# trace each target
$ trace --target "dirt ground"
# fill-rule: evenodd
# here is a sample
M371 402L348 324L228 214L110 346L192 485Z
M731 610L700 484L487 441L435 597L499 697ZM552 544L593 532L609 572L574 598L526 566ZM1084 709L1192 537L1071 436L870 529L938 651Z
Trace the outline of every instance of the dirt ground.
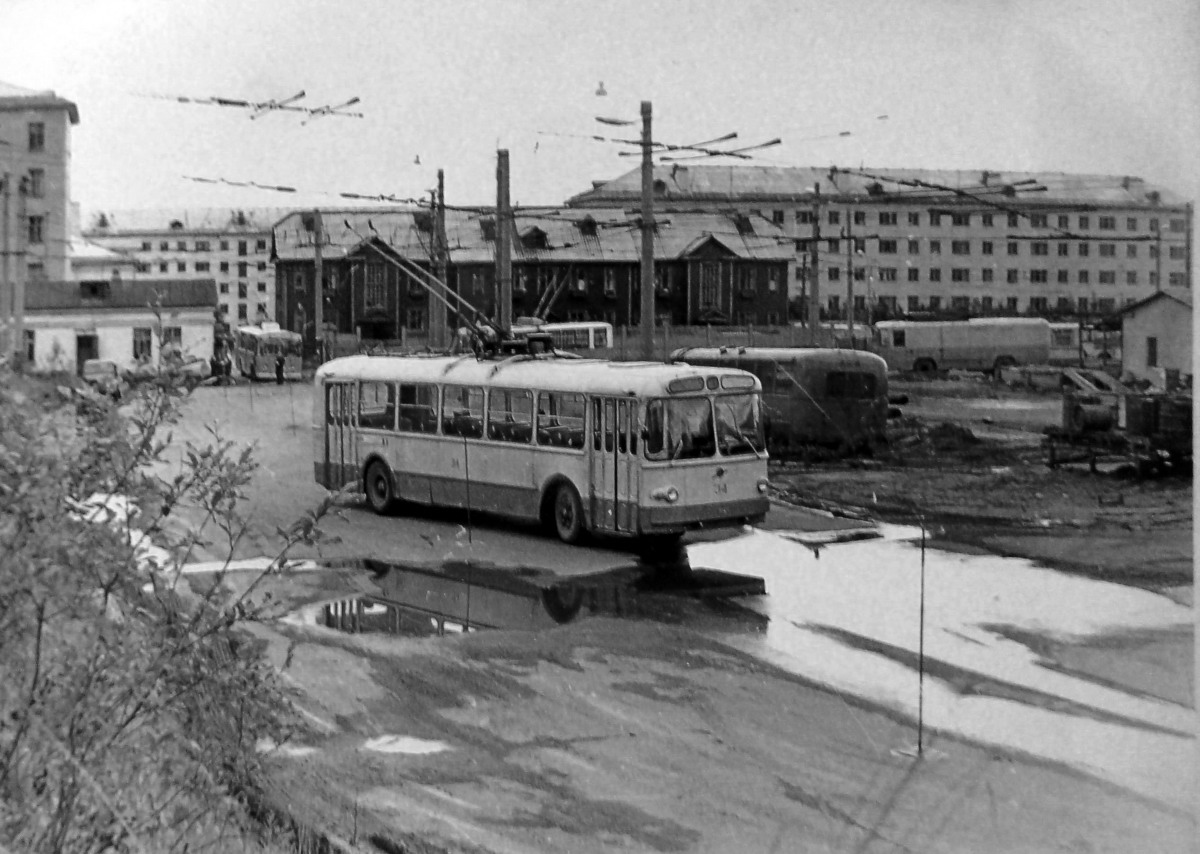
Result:
M706 629L751 617L719 602L645 595L639 608L625 614L602 609L546 631L498 630L436 637L348 634L295 618L262 621L249 627L284 677L299 712L297 736L268 753L272 801L339 850L432 852L621 851L689 852L1179 852L1193 850L1197 832L1187 793L1171 804L1149 799L1059 765L926 731L918 758L914 721L814 684L721 644ZM783 498L848 516L927 525L939 545L1031 557L1064 569L1166 592L1179 601L1192 601L1191 480L1144 481L1043 466L1038 432L1056 402L973 383L914 384L890 449L870 460L777 465L772 480ZM1094 647L1027 641L1049 660L1154 696L1191 706L1191 636L1130 638ZM301 606L373 592L369 575L348 571L299 573L264 586L280 618Z

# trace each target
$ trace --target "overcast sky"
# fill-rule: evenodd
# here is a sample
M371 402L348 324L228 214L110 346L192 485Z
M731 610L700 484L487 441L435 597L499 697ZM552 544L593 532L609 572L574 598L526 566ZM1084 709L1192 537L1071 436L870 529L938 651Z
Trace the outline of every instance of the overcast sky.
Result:
M483 2L374 0L0 0L0 24L9 37L0 56L0 80L32 89L51 89L78 104L81 120L73 131L73 197L88 211L143 207L336 205L338 192L424 196L442 167L450 203L494 203L496 148L510 150L514 202L550 205L637 165L616 146L570 135L637 135L595 123L595 115L637 119L640 100L652 101L656 139L688 143L736 130L743 145L781 136L785 144L765 151L752 162L764 165L906 167L1079 172L1139 176L1195 199L1200 193L1200 5L1193 0L1048 0L1044 2L717 0L487 0ZM299 115L276 113L252 121L245 110L172 102L151 95L279 100L303 89L312 107L359 97L364 118L322 118L303 126ZM284 185L303 191L295 195L196 183L183 175Z

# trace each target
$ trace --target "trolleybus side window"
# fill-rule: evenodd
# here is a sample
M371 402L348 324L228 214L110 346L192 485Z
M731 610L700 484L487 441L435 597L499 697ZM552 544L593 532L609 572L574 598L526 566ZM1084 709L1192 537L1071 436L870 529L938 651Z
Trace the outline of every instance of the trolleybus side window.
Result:
M360 386L359 409L359 426L364 428L394 430L395 426L396 405L395 388L393 384L382 382L363 382Z
M410 384L406 383L399 386L399 428L400 432L437 433L437 386L430 384Z
M533 395L529 390L507 389L491 389L489 397L487 437L494 440L529 444L532 440Z
M353 384L345 382L328 383L329 399L327 411L327 423L348 426L353 423L354 405Z
M472 438L480 438L484 435L483 424L484 406L483 408L484 393L482 387L473 387L446 385L444 389L442 416L443 434Z
M538 396L537 435L539 444L583 450L586 400L582 394L573 393L543 392Z
M837 371L832 371L827 374L825 396L831 398L869 399L876 396L876 376L865 372Z

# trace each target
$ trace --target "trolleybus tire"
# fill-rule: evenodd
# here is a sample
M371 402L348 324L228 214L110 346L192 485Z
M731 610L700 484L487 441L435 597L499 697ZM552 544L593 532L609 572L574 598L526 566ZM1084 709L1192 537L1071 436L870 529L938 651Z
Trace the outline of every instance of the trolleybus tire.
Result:
M936 363L933 359L925 358L917 359L913 366L914 371L921 374L931 374L936 372L937 367Z
M375 513L381 515L386 515L395 509L396 502L393 483L390 471L382 462L376 460L369 465L364 476L364 490L369 504Z
M554 531L562 542L569 544L578 544L582 539L585 532L583 506L577 490L570 483L562 483L556 488L552 512Z
M1016 366L1017 362L1015 358L1009 355L1002 355L995 359L992 372L994 377L998 378L1002 369L1009 368Z
M566 623L573 619L579 612L583 603L583 590L573 586L543 589L541 595L543 607L556 623Z

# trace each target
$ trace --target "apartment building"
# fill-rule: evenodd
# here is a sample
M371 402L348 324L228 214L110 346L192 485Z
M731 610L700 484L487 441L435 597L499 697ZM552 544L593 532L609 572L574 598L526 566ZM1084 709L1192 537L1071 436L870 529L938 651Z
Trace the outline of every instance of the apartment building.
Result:
M217 310L230 326L275 319L275 275L270 246L272 226L291 209L269 208L209 208L180 210L128 210L91 213L82 231L86 240L129 257L135 262L135 278L147 277L160 281L215 280L217 287Z
M71 128L80 122L77 105L48 90L32 90L0 82L0 179L5 179L0 194L0 262L0 293L11 293L11 284L19 280L23 283L67 279L70 275L69 249L71 213L69 172Z
M823 317L841 320L851 304L857 320L916 315L1024 314L1059 317L1106 313L1159 292L1190 295L1193 223L1192 204L1171 191L1134 177L1055 173L866 169L851 170L744 166L690 166L656 165L653 180L656 213L700 209L733 211L778 225L795 239L796 254L789 274L791 295L818 293ZM640 170L635 170L568 199L567 206L580 208L620 206L635 211L640 205Z

